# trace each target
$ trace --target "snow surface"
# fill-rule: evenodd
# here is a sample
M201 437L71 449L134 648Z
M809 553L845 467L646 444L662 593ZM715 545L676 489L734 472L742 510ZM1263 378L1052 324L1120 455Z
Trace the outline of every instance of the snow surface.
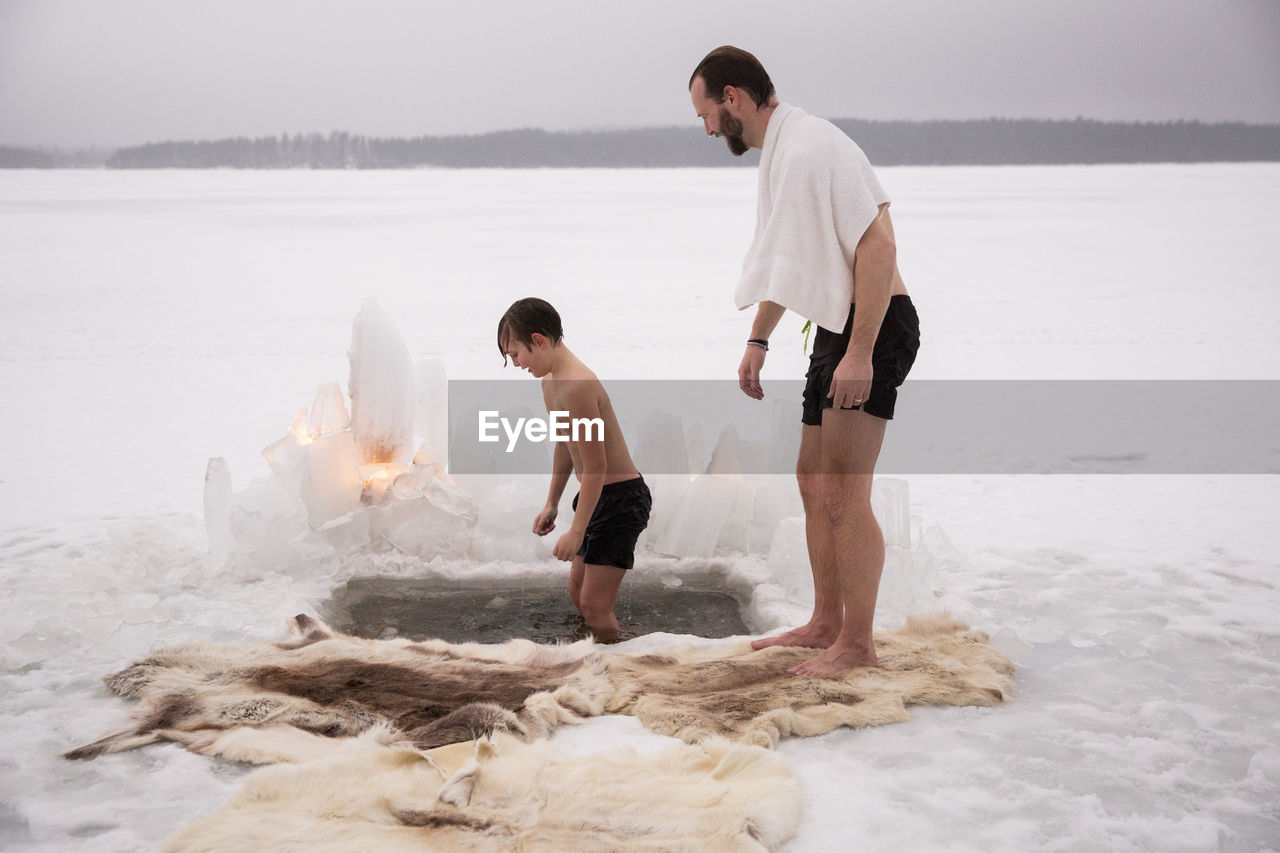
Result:
M553 560L521 558L517 513L492 515L492 560L412 557L389 549L293 553L274 564L214 559L202 511L209 457L223 457L238 492L268 472L261 455L323 383L344 378L352 318L365 297L377 298L398 326L413 359L441 358L450 378L504 378L493 335L497 317L514 298L539 294L561 308L569 343L603 378L732 377L750 319L732 310L731 291L753 227L755 176L750 170L556 171L420 171L404 172L0 172L0 441L0 575L10 610L0 622L0 846L7 850L137 850L228 799L247 770L163 745L75 764L57 755L120 724L131 705L107 694L99 678L155 647L179 642L280 637L286 617L322 605L334 585L356 574L507 578L564 573ZM1017 695L994 709L915 709L909 723L781 743L806 790L805 824L787 850L1280 850L1280 595L1276 590L1280 476L990 476L908 476L913 547L928 570L902 580L889 569L879 622L891 626L922 598L986 630L1019 667ZM913 378L1279 379L1280 165L886 169L904 276L921 313L925 340ZM708 558L677 560L641 553L637 570L666 583L710 576L754 597L750 618L760 630L804 618L793 579L772 573L787 560L723 550ZM580 754L629 742L649 751L665 742L629 718L596 719L556 735L560 747ZM798 319L787 317L774 338L765 378L803 375ZM616 648L642 651L693 638L651 634ZM209 489L226 501L225 471L215 466ZM791 478L777 477L778 495L795 492Z

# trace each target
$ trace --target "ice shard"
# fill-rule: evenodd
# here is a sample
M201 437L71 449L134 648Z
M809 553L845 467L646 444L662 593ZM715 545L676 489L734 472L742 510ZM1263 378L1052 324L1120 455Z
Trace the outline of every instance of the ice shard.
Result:
M349 352L350 369L348 391L351 401L351 430L360 464L381 462L410 464L414 451L414 410L418 401L413 364L407 347L394 323L376 300L366 298L353 323L352 343Z
M900 478L878 477L874 481L871 498L873 512L881 528L886 546L910 549L911 545L910 527L909 482Z
M714 475L704 475L695 479L681 498L665 528L658 536L654 548L660 553L678 557L709 557L713 555L727 521L739 502L743 483L739 479Z
M712 451L712 457L706 468L705 473L716 475L736 475L742 473L740 450L742 443L735 426L730 424L722 430Z
M695 443L699 461L701 457L701 427L695 423L687 434L681 418L668 412L651 410L638 420L635 440L632 444L634 462L651 489L653 507L649 525L641 538L647 544L661 540L690 486L690 456Z
M806 604L812 603L814 592L812 574L807 544L806 523L803 517L784 518L777 524L767 559L767 565L773 578L784 590L790 599Z
M307 425L308 434L312 438L318 438L340 430L347 429L350 425L350 418L346 408L341 388L337 382L331 381L319 386L309 414Z
M363 488L352 432L339 431L302 446L305 462L302 495L311 527L316 530L331 521L352 512L358 508Z
M689 449L682 420L676 415L655 410L647 413L639 422L637 442L633 456L635 463L641 471L666 474L686 474L690 472L689 461Z
M415 370L417 399L416 427L421 440L418 453L415 457L416 464L425 452L431 460L443 465L447 459L449 433L448 386L445 365L441 358L427 358L418 360Z
M231 551L233 542L230 524L230 514L232 499L232 484L229 466L225 459L219 457L209 458L206 471L203 500L204 518L212 559L215 564L219 565L226 561Z
M268 446L261 451L263 457L267 462L273 473L285 479L293 479L303 464L303 456L300 448L311 440L306 426L308 419L306 409L302 409L295 416L288 431L284 437Z
M429 559L439 556L457 558L466 557L471 551L471 536L470 523L465 519L442 509L429 500L415 500L391 501L382 506L367 509L373 534L403 553Z
M767 470L775 474L790 474L794 469L798 458L802 433L801 428L802 403L785 399L775 399L771 410Z

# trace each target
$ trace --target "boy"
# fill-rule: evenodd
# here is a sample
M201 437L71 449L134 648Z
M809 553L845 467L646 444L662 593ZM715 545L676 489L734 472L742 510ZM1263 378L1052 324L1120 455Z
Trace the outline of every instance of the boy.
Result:
M569 422L597 419L603 424L603 433L592 427L566 441L555 441L551 482L546 503L533 522L533 532L541 537L554 530L559 502L572 470L581 486L573 502L574 515L569 530L558 539L552 553L563 562L571 560L570 595L589 629L601 640L617 639L619 625L613 609L624 572L632 568L636 541L648 522L651 506L651 493L633 463L608 396L595 374L564 345L560 316L550 304L539 298L524 298L512 304L498 323L497 342L504 359L540 378L547 412L568 412Z

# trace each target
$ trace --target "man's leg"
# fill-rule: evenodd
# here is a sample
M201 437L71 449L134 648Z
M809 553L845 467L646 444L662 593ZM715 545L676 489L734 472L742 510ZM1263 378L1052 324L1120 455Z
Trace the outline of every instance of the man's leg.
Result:
M587 625L600 640L611 641L617 638L619 626L614 610L617 593L625 573L623 569L612 566L584 564L584 578L580 594L579 609Z
M833 643L817 656L791 669L793 673L822 677L856 667L877 665L872 634L872 626L885 553L883 535L872 512L870 500L874 469L882 444L887 421L857 410L828 409L824 411L821 430L823 501L831 526L830 548L837 571L844 612L843 625Z
M841 629L843 618L843 602L836 564L831 556L832 526L823 498L821 468L821 427L807 424L802 426L802 437L796 472L797 480L805 513L806 539L815 593L814 609L810 619L805 625L782 634L753 641L752 648L759 649L777 645L826 648L835 640Z

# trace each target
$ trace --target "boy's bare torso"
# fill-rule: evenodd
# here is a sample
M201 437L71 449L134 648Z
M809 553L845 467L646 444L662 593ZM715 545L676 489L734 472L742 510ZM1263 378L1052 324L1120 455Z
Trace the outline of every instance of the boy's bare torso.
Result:
M609 397L603 386L593 372L579 362L570 366L560 375L543 377L542 384L544 402L548 411L570 411L570 418L585 417L598 417L602 420L606 470L605 485L637 478L639 473L632 460ZM581 482L583 467L581 441L569 440L566 444L572 463L575 476ZM583 437L589 435L593 438L598 434L588 431ZM583 412L583 401L590 403Z

